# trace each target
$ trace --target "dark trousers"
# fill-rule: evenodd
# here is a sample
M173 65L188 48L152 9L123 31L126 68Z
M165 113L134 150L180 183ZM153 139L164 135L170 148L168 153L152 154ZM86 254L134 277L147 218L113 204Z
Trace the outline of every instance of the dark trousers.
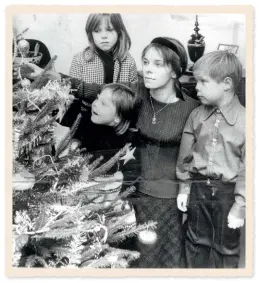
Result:
M209 185L204 181L199 178L194 179L192 184L187 214L187 218L185 234L185 253L186 267L191 268L238 268L240 245L240 229L232 229L228 227L228 222L227 220L228 214L234 202L234 185L225 185L221 182L213 181Z

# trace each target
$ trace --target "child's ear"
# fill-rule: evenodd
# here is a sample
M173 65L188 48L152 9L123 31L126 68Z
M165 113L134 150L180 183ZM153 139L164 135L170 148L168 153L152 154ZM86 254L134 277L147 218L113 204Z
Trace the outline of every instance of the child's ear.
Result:
M174 71L171 71L171 76L173 79L177 79L175 78L177 77Z
M117 126L121 121L121 118L118 116L116 116L114 120L114 122Z
M233 82L231 78L230 77L226 77L223 82L224 82L224 90L227 91L233 88Z

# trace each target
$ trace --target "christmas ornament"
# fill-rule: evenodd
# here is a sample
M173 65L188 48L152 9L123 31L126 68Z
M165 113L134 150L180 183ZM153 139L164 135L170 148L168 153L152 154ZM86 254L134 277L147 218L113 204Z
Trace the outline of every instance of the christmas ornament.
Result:
M124 156L120 158L120 160L124 160L123 166L124 165L130 160L133 159L135 159L134 155L133 157L134 152L136 149L136 147L132 148L134 149L128 148L127 147L127 151Z
M25 88L30 86L31 84L30 80L29 80L25 78L25 80L24 78L21 82L22 87Z
M35 178L34 175L25 170L19 173L14 174L13 177L13 189L16 190L21 190L19 191L27 190L32 188L35 182Z
M18 44L18 48L21 53L23 57L26 57L29 52L30 46L29 42L27 40L23 39L19 41Z
M78 140L74 139L71 141L70 148L70 152L73 152L81 146L81 142Z
M105 225L110 229L112 229L114 233L116 233L123 229L125 230L129 230L137 226L136 222L136 218L135 211L131 206L129 210L122 209L122 207L121 203L123 203L123 201L122 200L118 200L113 208L113 213L112 217L106 217L105 221Z
M110 201L106 201L102 203L103 208L105 209L111 206L111 202Z
M139 241L144 244L149 245L150 245L154 244L157 240L157 236L156 232L155 232L151 230L145 230L140 232L139 231L138 237Z
M123 179L123 175L121 171L116 171L118 172L114 173L114 179L118 181L124 180Z
M122 205L121 210L130 210L132 207L129 203L128 201L124 201L124 203Z

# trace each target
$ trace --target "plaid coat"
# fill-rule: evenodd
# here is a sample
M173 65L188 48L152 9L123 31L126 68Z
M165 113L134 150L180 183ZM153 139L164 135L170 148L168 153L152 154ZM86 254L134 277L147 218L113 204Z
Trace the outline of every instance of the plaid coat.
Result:
M91 83L104 84L104 65L102 59L96 54L92 61L86 61L86 56L90 53L88 48L74 55L72 61L69 72L69 75L73 77L86 82L87 83ZM135 61L132 56L128 53L125 59L121 62L115 59L114 67L113 82L137 82L138 78L137 69Z

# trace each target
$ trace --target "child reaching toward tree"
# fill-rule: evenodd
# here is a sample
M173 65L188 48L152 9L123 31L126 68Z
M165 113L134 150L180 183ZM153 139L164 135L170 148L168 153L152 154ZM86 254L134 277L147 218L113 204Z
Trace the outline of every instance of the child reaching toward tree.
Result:
M129 53L131 42L130 37L127 31L120 14L90 14L87 20L85 29L88 39L89 46L82 51L74 55L70 68L69 75L75 78L80 79L88 83L97 83L99 84L117 82L135 82L138 80L137 69L135 61Z
M96 158L103 156L105 161L109 160L113 156L128 143L132 143L132 148L135 142L137 131L131 124L131 118L136 102L136 95L131 89L126 86L116 83L112 83L110 84L104 85L98 96L91 105L82 101L75 99L63 117L60 124L66 127L66 133L72 127L76 128L73 138L77 143L80 148L86 148L87 152L93 153ZM130 170L129 174L133 172Z
M202 56L194 65L194 76L197 81L197 95L203 105L193 110L187 121L183 132L177 164L177 176L180 181L180 189L177 201L178 208L182 211L187 211L187 222L185 240L185 253L187 268L238 268L239 254L240 227L244 226L245 210L245 109L241 104L235 92L241 79L242 67L237 57L232 53L225 51L215 51Z

